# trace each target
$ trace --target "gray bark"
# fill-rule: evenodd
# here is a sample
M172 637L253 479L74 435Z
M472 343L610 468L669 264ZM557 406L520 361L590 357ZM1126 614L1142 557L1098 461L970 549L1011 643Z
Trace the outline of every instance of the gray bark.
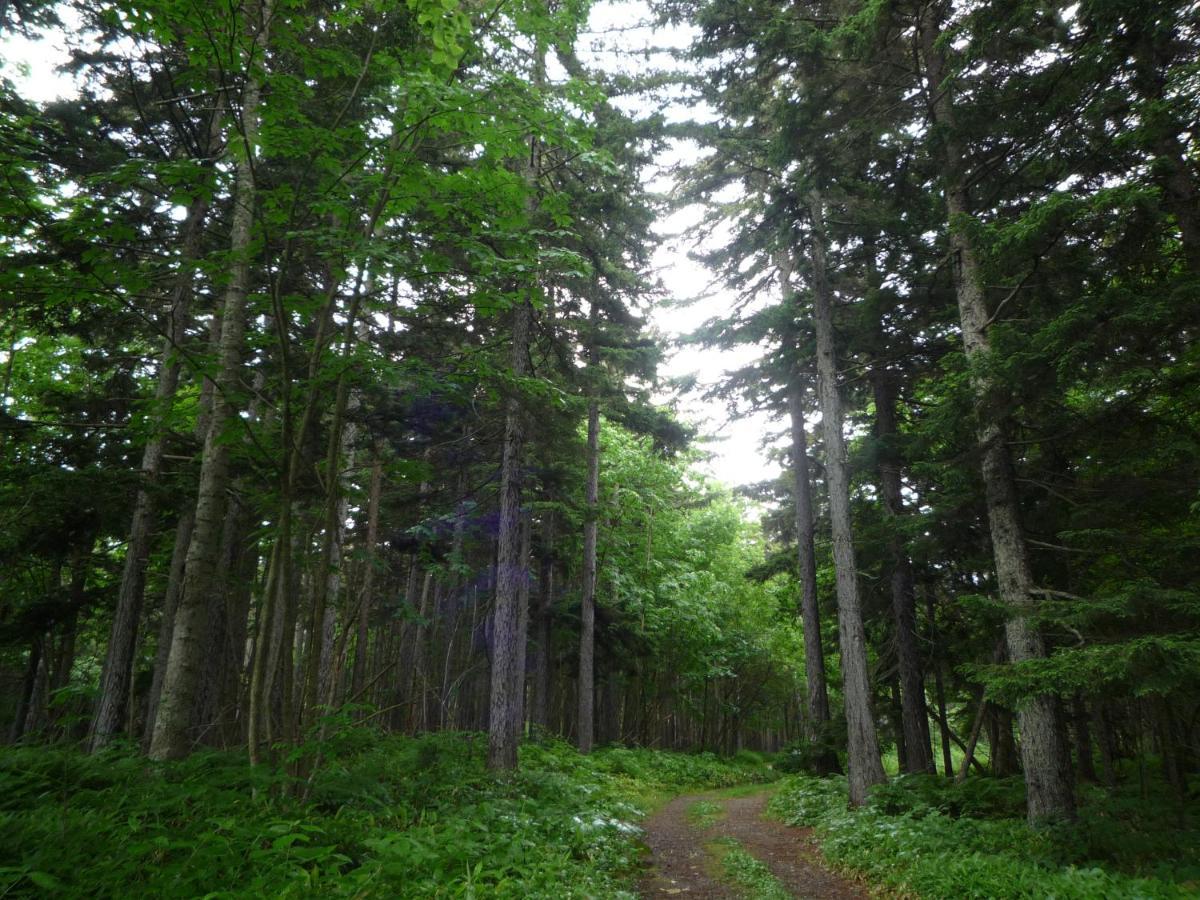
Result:
M530 721L543 729L549 727L550 661L550 630L555 584L555 568L553 556L555 529L554 513L550 512L544 525L538 585L538 607L535 622L536 628L534 644L535 653Z
M944 773L946 777L953 777L953 765L950 745L951 737L947 712L942 664L938 654L938 642L934 603L931 591L926 587L925 596L925 604L928 623L930 645L932 649L932 663L935 685L935 693Z
M157 716L158 705L170 649L175 617L182 588L185 559L190 542L194 518L194 509L188 509L183 512L176 526L175 540L162 607L155 660L147 707L146 721L143 736L144 746L149 746Z
M207 198L199 198L190 205L183 227L180 268L173 291L155 395L155 424L143 451L140 470L140 481L136 496L119 591L102 671L98 704L89 735L88 748L91 753L103 749L124 726L132 676L135 642L144 598L145 578L156 511L156 487L162 467L164 444L162 417L177 389L181 367L177 359L177 347L183 342L190 309L195 261L198 257L203 224L208 208ZM220 118L219 110L213 113L214 121Z
M521 566L521 490L523 450L525 429L523 404L518 396L512 396L507 401L505 430L502 453L496 594L493 615L493 646L488 717L489 741L487 763L491 770L510 770L516 768L520 729L516 696L521 687L521 679L517 667L519 660L519 643L525 640L519 632L521 618L519 607L523 572ZM511 367L515 377L522 377L526 373L532 308L528 302L521 302L513 311Z
M382 491L382 463L377 449L372 464L368 503L368 516L365 555L365 566L357 616L355 652L351 681L351 695L355 698L359 697L366 679L369 634L368 629L370 613L374 603L375 586L376 554L378 539L379 510Z
M241 371L250 262L248 255L251 241L256 190L253 157L258 128L260 81L254 70L265 43L271 12L271 0L263 0L260 22L253 28L241 114L243 144L236 167L230 242L231 257L229 280L224 294L218 367L209 428L203 447L194 525L185 566L183 590L175 618L171 645L149 753L154 760L178 759L190 752L192 718L204 660L207 600L213 588L229 477L229 451L224 432L236 415L233 405Z
M939 40L945 7L942 3L928 5L918 22L918 35L931 116L936 125L950 132L940 143L955 281L964 349L973 370L972 382L977 404L976 430L999 593L1010 613L1005 629L1010 661L1017 663L1046 656L1042 636L1029 617L1035 607L1032 571L1020 523L1015 477L1005 437L1004 420L995 398L1002 388L978 366L989 352L989 316L976 249L962 221L970 216L962 151L953 138L954 112L947 62ZM1031 697L1018 712L1022 758L1027 788L1027 810L1030 823L1075 817L1075 800L1067 750L1062 737L1060 704L1050 694Z
M519 729L523 734L526 715L526 670L528 639L530 586L531 579L530 566L532 534L532 516L526 512L521 527L521 541L520 554L522 579L520 585L518 603L518 641L516 666L518 686L515 698L516 708L513 714Z
M798 375L794 375L789 391L789 409L792 445L793 502L801 591L800 610L805 651L805 667L807 690L804 727L806 738L811 742L826 740L831 717L828 695L817 588L817 573L815 547L815 526L805 420L804 385ZM797 304L791 283L793 268L791 255L788 251L777 253L776 260L785 305L793 307ZM826 775L838 770L837 760L831 749L829 757L819 762Z
M935 773L925 699L924 682L916 629L915 589L911 563L903 537L899 530L904 511L900 465L894 450L889 444L898 433L895 406L895 387L890 375L877 365L871 377L875 405L876 435L883 445L879 457L880 493L889 527L888 545L891 569L890 584L899 674L904 745L903 770L908 773Z
M585 515L583 550L583 582L582 586L578 689L578 715L577 744L581 753L590 753L594 743L594 722L595 700L594 669L595 594L597 575L599 452L599 409L597 400L589 401L588 413L586 508Z
M812 224L811 253L819 394L826 451L826 472L830 506L837 595L843 691L848 737L848 773L850 801L853 806L864 804L871 786L885 781L872 708L865 632L862 615L850 510L849 478L842 426L833 323L833 294L827 273L823 199L815 192L808 198Z
M798 382L793 382L789 399L791 426L794 511L801 589L800 610L805 651L805 668L807 688L804 727L807 741L828 743L831 720L817 590L817 576L815 546L815 526L804 414L803 389ZM829 745L827 753L817 760L820 774L830 774L840 770L835 751Z

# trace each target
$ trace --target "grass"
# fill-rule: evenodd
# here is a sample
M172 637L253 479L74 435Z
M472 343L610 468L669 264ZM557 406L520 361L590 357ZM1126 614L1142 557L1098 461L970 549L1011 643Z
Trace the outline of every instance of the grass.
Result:
M876 789L865 808L848 812L845 779L798 776L785 780L769 805L773 814L792 824L813 826L829 863L905 895L926 898L1113 898L1169 898L1194 896L1200 884L1200 836L1194 809L1181 812L1163 786L1129 784L1111 793L1094 788L1082 790L1079 822L1034 830L1024 820L1024 790L1020 779L970 778L962 786L933 776L902 776Z
M205 752L176 764L154 764L124 747L91 758L72 748L15 747L0 752L0 896L183 897L362 897L629 898L640 861L638 825L647 798L767 780L772 773L754 761L721 761L715 757L612 748L584 757L559 741L524 745L520 772L498 777L487 772L482 759L487 742L480 735L442 734L411 738L384 735L364 728L345 728L321 746L324 762L308 784L295 782L282 768L250 767L241 755ZM298 754L313 756L317 747L305 747Z
M765 864L754 857L733 838L725 837L708 843L705 848L712 862L712 867L718 877L737 888L739 893L748 900L791 900L792 896Z
M707 830L724 816L725 812L724 808L720 803L710 800L698 800L687 809L687 818L692 826L703 830Z

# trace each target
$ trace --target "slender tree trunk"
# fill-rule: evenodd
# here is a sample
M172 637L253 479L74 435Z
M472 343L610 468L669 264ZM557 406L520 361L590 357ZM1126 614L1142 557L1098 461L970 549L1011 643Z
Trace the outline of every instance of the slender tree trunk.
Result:
M9 736L9 743L16 743L25 735L32 710L35 705L36 684L39 673L42 669L44 650L46 639L44 634L38 634L32 639L28 658L16 709Z
M520 728L517 694L522 684L518 669L519 645L526 637L518 632L522 618L519 608L523 573L521 565L521 492L523 447L525 430L523 404L518 396L508 398L502 454L496 593L493 614L493 645L488 723L489 741L487 763L491 770L509 770L516 768ZM531 304L524 300L513 310L511 367L515 377L520 378L526 373L532 314Z
M194 525L186 561L183 588L175 619L171 646L149 753L154 760L178 759L190 752L192 719L204 660L207 600L214 586L216 561L225 511L225 492L229 482L229 452L225 429L237 417L233 404L239 388L245 328L245 311L250 272L250 252L256 191L253 156L257 137L261 84L255 71L265 45L272 7L271 0L262 0L259 21L247 28L252 37L242 104L241 125L243 141L237 158L230 243L231 255L229 278L224 295L218 369L209 428L203 450Z
M355 655L351 680L351 695L357 697L361 692L366 678L370 613L374 604L375 584L375 571L378 564L376 557L378 538L379 509L382 495L382 462L377 447L372 464L368 503L368 519L365 552L365 565L356 625Z
M977 436L999 592L1010 613L1005 627L1010 660L1015 663L1046 657L1041 634L1029 618L1035 607L1032 571L1020 523L1015 477L1005 438L1003 416L997 397L1003 390L980 366L990 351L987 333L989 315L976 250L964 222L970 215L962 151L953 138L954 111L948 67L940 39L947 3L932 3L923 10L917 29L933 123L949 133L940 140L955 281L965 354L973 370L972 383L977 402ZM1061 707L1053 696L1045 693L1027 700L1018 713L1030 823L1075 817L1074 793L1067 752L1062 740Z
M1094 765L1093 750L1088 709L1081 694L1076 693L1073 702L1073 714L1077 756L1077 771L1083 780L1095 783L1099 781Z
M595 593L597 577L599 454L599 404L593 397L588 406L587 464L586 503L583 548L583 583L582 587L578 691L578 720L577 745L581 753L591 753L594 741L595 695L594 660L595 622Z
M531 722L543 729L549 728L550 658L550 642L552 609L555 585L554 545L555 539L555 518L552 510L547 515L543 528L540 573L538 581L538 606L536 620L535 654L533 680Z
M1110 715L1102 701L1098 700L1093 703L1099 732L1099 749L1101 761L1101 770L1104 784L1110 788L1115 787L1117 782L1116 765L1116 741Z
M931 590L927 585L924 589L925 607L928 626L932 665L935 683L935 693L944 773L946 777L952 777L954 773L950 746L951 738L947 712L943 670L940 654L934 602Z
M287 502L281 505L281 519L276 524L276 535L267 567L267 575L257 615L253 662L248 692L247 739L250 761L256 765L261 757L262 746L270 741L271 730L269 708L283 633L279 595L287 589L289 562L291 551L291 503Z
M971 765L975 762L974 756L978 741L986 716L988 705L987 701L983 698L983 693L981 688L979 695L977 711L969 737L964 749L964 756L956 780L961 783L966 779Z
M159 626L155 660L147 706L146 720L143 735L143 743L148 748L153 733L161 690L171 645L175 617L182 588L185 562L194 520L194 509L189 508L182 513L176 526L175 541L171 559Z
M898 766L901 772L909 772L907 738L903 726L903 707L898 677L893 676L889 682L889 696L891 707L891 717L894 723Z
M880 493L889 528L888 545L891 567L890 584L898 663L905 752L903 770L908 773L932 773L936 771L932 754L924 689L924 680L917 637L915 588L911 564L900 526L904 513L901 472L897 454L890 444L897 438L895 383L878 361L871 376L874 399L876 435L882 446L879 456Z
M815 545L815 529L804 414L803 389L798 380L794 380L790 390L789 403L792 443L793 495L801 590L800 609L805 652L806 694L805 736L810 743L824 745L825 751L817 760L818 774L831 774L840 770L836 754L830 743L831 714L828 696L818 597Z
M341 461L345 458L347 470L352 467L356 429L345 421L351 402L349 381L344 367L337 380L335 401L326 454L326 494L321 546L309 625L310 646L306 662L301 707L302 725L310 726L323 697L321 690L322 671L328 672L332 633L333 629L327 621L328 614L334 610L341 585L340 565L348 504L345 499L347 487ZM356 283L350 304L344 329L344 353L349 356L356 334L357 316L362 287ZM314 384L309 390L318 390Z
M836 362L833 322L833 297L827 274L823 200L815 191L810 198L809 207L812 220L811 260L817 354L818 384L826 451L826 470L831 516L837 594L843 692L848 735L849 791L851 805L858 806L864 803L872 786L885 780L872 708L865 632L862 615L850 510L849 480L844 442Z
M518 641L516 666L518 685L515 699L517 708L514 714L520 732L524 734L526 714L526 672L529 620L529 609L531 574L530 568L532 533L532 516L528 511L522 520L520 554L522 573L518 603Z
M190 205L181 230L180 267L172 292L166 326L155 397L155 425L144 448L140 467L141 479L136 496L117 602L101 677L99 701L89 734L89 751L94 752L104 747L123 726L126 718L125 708L130 697L135 640L144 600L145 576L156 509L156 486L161 472L164 448L163 419L167 406L176 393L181 370L177 357L178 349L185 339L193 292L195 265L200 256L203 227L210 205L207 196L201 196ZM208 170L214 165L224 116L224 101L220 99L210 118L207 144Z

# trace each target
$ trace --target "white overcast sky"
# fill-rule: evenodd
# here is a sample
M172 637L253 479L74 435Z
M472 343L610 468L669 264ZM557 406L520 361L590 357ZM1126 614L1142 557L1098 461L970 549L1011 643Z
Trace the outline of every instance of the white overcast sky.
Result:
M665 238L654 258L655 269L672 302L654 310L651 323L668 342L687 334L707 320L729 311L734 299L712 281L712 274L687 255L695 240L689 229L699 218L699 209L684 209L656 223L656 231ZM635 26L648 20L648 10L640 1L600 3L595 7L580 49L585 59L605 69L636 73L670 63L656 48L685 48L691 41L692 29L680 26L657 30ZM699 426L712 458L706 466L719 481L735 486L778 476L780 466L767 460L762 444L769 431L782 425L761 413L731 421L723 404L702 400L697 393L677 398L683 416ZM37 41L13 33L0 40L0 65L25 96L34 101L45 101L72 94L73 84L57 70L67 58L64 34L50 34ZM662 374L668 377L696 375L700 388L720 381L725 372L747 363L759 354L754 346L731 351L672 346ZM656 109L650 100L628 99L621 104L630 111L662 111L671 122L697 114L679 103ZM661 170L695 155L695 147L675 146L659 162ZM663 194L670 190L670 180L660 170L650 174L650 188Z
M770 432L782 424L759 412L731 421L723 403L703 400L698 394L723 378L726 372L744 366L761 354L754 346L725 351L689 346L671 346L663 374L668 377L697 376L697 392L677 399L683 415L699 426L707 441L704 448L714 455L706 467L722 482L734 486L778 477L781 467L768 459L763 444ZM695 235L691 229L699 220L700 210L692 207L661 218L655 229L665 240L654 257L654 265L671 301L657 308L651 317L654 327L671 342L689 333L712 318L726 314L736 302L732 293L713 283L712 273L689 257L688 251L695 248ZM665 49L682 50L689 46L696 30L688 26L649 27L649 11L641 0L603 1L593 7L588 34L581 42L581 52L596 67L631 74L647 73L653 66L666 67L672 63ZM654 191L668 193L672 184L665 171L670 165L695 159L699 150L679 143L658 160L661 171L651 173L649 183ZM620 104L630 112L662 112L671 123L706 114L681 102L661 107L648 100L629 98Z

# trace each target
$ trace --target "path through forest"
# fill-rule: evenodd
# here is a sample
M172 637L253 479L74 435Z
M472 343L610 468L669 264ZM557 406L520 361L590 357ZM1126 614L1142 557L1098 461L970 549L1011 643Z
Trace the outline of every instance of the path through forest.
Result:
M748 894L726 879L719 861L722 849L731 846L731 840L768 867L775 878L793 897L817 900L855 900L871 896L863 886L834 874L822 861L811 830L791 827L764 817L770 789L739 796L736 792L720 791L676 797L645 821L646 842L652 853L652 870L642 879L638 891L644 899L678 896L716 900L744 898Z

